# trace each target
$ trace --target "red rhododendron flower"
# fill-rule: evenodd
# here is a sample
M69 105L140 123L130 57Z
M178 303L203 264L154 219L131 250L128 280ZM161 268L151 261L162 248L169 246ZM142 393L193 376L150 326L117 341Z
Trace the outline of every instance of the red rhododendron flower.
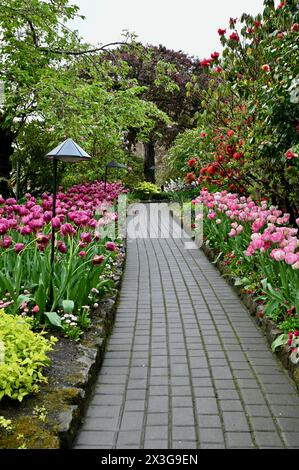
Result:
M196 177L194 173L189 173L187 174L185 179L186 179L187 184L191 184L192 182L196 181Z
M299 156L298 155L297 153L296 155L293 151L289 149L285 154L286 159L289 160L293 159Z
M238 160L244 156L244 154L242 153L236 153L238 152L234 153L233 158L236 160Z
M209 59L204 59L200 61L200 65L205 68L210 66L211 64L211 60Z
M204 138L208 135L204 132L203 132L199 135L203 138ZM299 123L298 126L299 128Z
M189 160L187 165L188 165L189 168L193 167L193 165L194 167L196 163L196 159L194 158L193 158Z
M220 36L224 36L226 33L226 29L223 29L219 28L218 31L218 33Z
M278 10L283 8L284 6L285 8L286 2L284 1L280 3L277 8Z
M211 54L212 61L213 60L217 60L219 58L220 54L217 52L215 52Z
M294 23L291 29L292 32L298 32L299 30L299 25L298 23Z
M229 37L230 40L233 41L239 42L239 37L237 33L235 32L233 32Z

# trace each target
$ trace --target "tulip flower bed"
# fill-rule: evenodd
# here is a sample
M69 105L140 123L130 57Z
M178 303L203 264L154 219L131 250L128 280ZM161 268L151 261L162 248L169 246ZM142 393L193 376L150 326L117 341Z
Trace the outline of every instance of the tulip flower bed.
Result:
M292 362L299 362L298 348L299 312L299 242L297 237L298 229L289 225L289 215L268 204L265 200L258 204L251 199L224 191L212 193L203 188L198 198L194 200L193 204L203 203L205 209L204 224L204 234L206 243L219 253L218 259L222 258L229 271L237 280L237 285L242 286L245 293L256 295L256 299L262 306L259 314L270 316L284 333L274 344L274 348L287 343L292 349Z
M24 204L18 204L16 200L11 198L6 200L0 197L0 300L0 307L13 316L18 314L28 318L34 329L46 324L61 329L65 335L75 340L79 339L84 329L90 325L89 311L113 284L110 277L117 255L118 245L109 239L109 228L117 221L116 201L120 193L125 191L121 184L108 184L105 190L103 181L73 186L67 192L58 192L56 216L52 218L52 196L44 193L39 200L27 193ZM52 226L56 231L56 248L53 281L53 303L48 305L51 277L51 240Z

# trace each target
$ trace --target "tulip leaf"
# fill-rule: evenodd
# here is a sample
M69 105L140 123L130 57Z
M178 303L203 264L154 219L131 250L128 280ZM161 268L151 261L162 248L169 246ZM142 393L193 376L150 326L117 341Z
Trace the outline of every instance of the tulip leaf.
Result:
M61 328L62 327L61 318L56 312L45 312L45 315L50 323L50 324L59 328Z
M74 311L75 305L73 301L71 300L64 300L62 303L63 309L65 313L70 314Z

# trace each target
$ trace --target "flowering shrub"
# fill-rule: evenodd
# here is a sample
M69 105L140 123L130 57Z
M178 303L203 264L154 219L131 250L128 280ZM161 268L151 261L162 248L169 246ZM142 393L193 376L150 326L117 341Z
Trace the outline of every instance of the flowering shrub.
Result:
M175 145L169 152L170 165L177 171L183 171L189 180L196 180L208 187L218 186L233 192L244 194L256 194L268 197L272 203L289 212L293 221L298 217L299 201L298 173L299 165L299 148L298 143L299 121L299 98L297 57L299 53L298 29L299 19L298 0L288 0L276 8L273 0L265 0L263 14L255 16L244 14L239 21L231 17L228 28L219 28L218 32L223 49L222 57L213 51L210 58L203 59L200 63L210 78L210 87L202 93L202 105L205 110L199 116L197 130L188 131L177 138Z
M197 199L192 202L195 204L200 203L204 205L206 213L204 220L204 231L206 239L212 247L217 248L225 263L237 278L239 285L243 285L246 291L260 293L259 300L265 302L264 313L271 316L277 321L282 329L299 326L299 298L298 294L299 276L299 242L297 237L298 229L288 226L290 215L263 201L258 205L252 198L225 191L213 193L203 189Z
M120 192L126 191L120 184L108 184L105 190L103 181L74 186L66 192L58 192L56 216L52 218L52 196L44 193L39 201L27 193L25 204L18 204L15 199L0 199L0 299L0 308L5 308L7 312L30 317L35 328L45 320L44 313L47 309L52 312L60 309L63 315L63 301L72 301L77 315L75 323L74 318L70 325L74 328L84 327L84 304L90 300L92 288L96 288L99 292L112 285L108 278L101 278L107 263L116 257L117 245L109 241L109 231L117 218L114 203ZM53 281L53 305L47 306L49 295L51 274L50 253L52 226L56 232L56 248ZM60 327L52 315L47 320Z

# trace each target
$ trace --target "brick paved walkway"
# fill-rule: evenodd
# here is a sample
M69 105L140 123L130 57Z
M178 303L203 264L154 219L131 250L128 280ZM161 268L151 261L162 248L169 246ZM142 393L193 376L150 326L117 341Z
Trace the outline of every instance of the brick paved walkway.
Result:
M299 397L291 381L267 346L262 334L233 291L199 249L186 251L183 239L163 238L167 213L165 208L161 238L129 240L127 262L115 326L90 405L75 447L104 449L123 448L163 448L167 449L224 448L299 448ZM151 231L157 233L159 221L157 217L151 224Z

